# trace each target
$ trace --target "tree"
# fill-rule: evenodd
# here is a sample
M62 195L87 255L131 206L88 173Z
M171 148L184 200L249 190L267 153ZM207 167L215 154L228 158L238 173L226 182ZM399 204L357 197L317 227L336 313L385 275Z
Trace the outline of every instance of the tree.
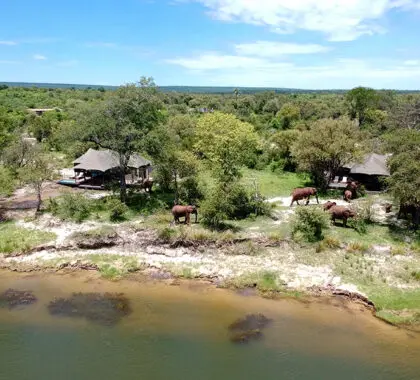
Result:
M38 150L34 150L31 158L23 167L18 170L18 174L19 178L22 182L27 184L33 187L37 195L37 203L36 212L40 211L42 202L42 195L43 187L46 181L53 180L55 176L54 168L50 164L51 160L44 154Z
M283 131L280 131L272 135L270 139L270 153L273 160L277 161L281 161L283 170L291 171L295 171L296 167L296 163L293 158L291 150L293 145L297 140L299 138L300 132L296 130L287 130Z
M346 98L349 109L351 119L358 119L360 127L365 121L366 111L371 108L375 108L378 102L378 97L377 93L374 89L363 87L358 87L351 90L346 94Z
M122 202L126 202L126 184L125 175L130 156L137 151L145 149L145 137L163 120L162 105L156 88L151 78L142 78L138 85L132 84L121 87L111 95L107 101L99 104L95 107L90 106L81 109L77 116L79 123L79 128L77 128L78 138L95 144L102 148L114 150L119 155L120 189L120 198Z
M294 122L298 121L300 118L300 108L295 105L291 103L285 103L282 107L278 113L277 113L275 118L273 118L272 122L272 126L275 128L282 129L286 130L292 127Z
M342 118L338 119L322 119L314 123L309 130L302 133L292 148L292 155L297 162L299 169L310 172L315 183L319 187L325 189L334 174L344 165L358 159L362 151L360 132L353 122L347 118Z
M408 130L400 130L387 137L387 146L393 154L388 162L390 169L391 175L388 180L389 189L398 200L403 204L414 206L413 222L417 229L420 223L420 131L407 129Z
M209 163L214 174L223 182L228 182L240 177L240 167L245 164L249 158L255 151L258 139L256 134L252 125L241 121L232 115L216 112L212 114L207 114L200 118L197 124L196 141L195 149Z
M11 194L14 188L14 179L12 173L9 169L2 165L0 165L0 197L7 196Z

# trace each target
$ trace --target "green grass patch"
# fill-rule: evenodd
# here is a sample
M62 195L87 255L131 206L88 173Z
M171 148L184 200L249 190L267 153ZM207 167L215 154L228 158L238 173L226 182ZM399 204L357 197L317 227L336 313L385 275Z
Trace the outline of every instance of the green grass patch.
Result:
M0 252L6 256L18 253L24 253L39 245L56 239L56 235L53 233L43 231L21 228L10 222L5 222L0 224Z
M309 178L307 175L287 172L279 173L268 170L255 170L244 168L242 171L243 176L241 182L246 185L252 186L254 179L258 185L260 191L263 196L269 198L279 196L289 196L294 188L299 187L304 187L307 182L308 184Z
M405 310L420 310L420 289L404 290L400 289L387 287L384 287L379 289L373 288L368 291L370 298L374 303L378 310L396 310L400 311Z
M381 245L392 245L404 243L407 238L413 239L413 233L410 231L397 229L392 227L375 224L367 224L367 229L366 233L360 234L355 229L349 228L344 228L340 226L335 226L331 228L330 235L344 243L350 243L355 242L370 245L376 244Z

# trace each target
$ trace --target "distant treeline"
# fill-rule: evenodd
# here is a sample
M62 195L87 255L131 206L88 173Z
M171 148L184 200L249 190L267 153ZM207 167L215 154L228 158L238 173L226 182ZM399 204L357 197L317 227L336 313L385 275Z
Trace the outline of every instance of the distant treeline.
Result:
M205 86L159 86L160 90L164 92L194 93L201 94L232 94L236 89L243 94L252 94L270 91L269 92L289 94L298 93L305 94L303 93L334 94L341 94L346 92L349 90L341 89L318 90L286 88L264 87L227 87ZM45 83L9 82L0 82L0 86L34 88L40 88L55 89L59 88L66 89L86 89L109 90L116 90L119 86L100 85L78 84ZM415 93L420 92L420 90L392 90L398 93Z

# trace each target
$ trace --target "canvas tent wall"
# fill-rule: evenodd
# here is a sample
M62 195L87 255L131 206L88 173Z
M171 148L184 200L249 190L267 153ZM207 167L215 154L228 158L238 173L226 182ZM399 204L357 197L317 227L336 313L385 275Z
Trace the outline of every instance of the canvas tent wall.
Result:
M377 153L372 153L365 156L363 161L359 163L353 163L343 166L337 175L342 176L346 176L350 179L358 181L364 185L366 189L374 191L381 190L384 186L384 178L390 176L390 172L387 165L387 161L390 156L389 154L385 155L375 154Z

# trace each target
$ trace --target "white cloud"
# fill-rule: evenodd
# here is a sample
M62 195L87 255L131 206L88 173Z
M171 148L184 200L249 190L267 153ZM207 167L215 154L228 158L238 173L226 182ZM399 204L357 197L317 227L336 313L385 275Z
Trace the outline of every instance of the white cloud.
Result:
M285 55L303 54L307 54L324 53L332 49L329 47L316 44L306 44L286 43L270 41L256 41L258 42L251 43L239 44L235 45L236 52L239 54L248 55L252 55L262 57L275 57Z
M268 69L284 67L291 65L288 63L279 63L273 62L260 58L249 57L237 55L225 55L215 52L210 52L197 56L199 57L185 58L179 58L166 60L167 63L178 65L191 70L219 70L242 69Z
M4 45L11 46L17 45L17 42L13 41L5 40L0 40L0 45Z
M315 65L302 65L265 58L252 58L240 55L225 55L215 52L209 52L195 57L171 59L166 62L180 66L188 70L188 74L197 82L204 83L209 85L271 87L308 88L320 89L331 88L349 88L361 85L379 88L413 88L420 86L420 66L408 65L404 61L388 60L370 62L357 59L336 59L325 64Z
M420 60L407 60L403 62L405 64L403 65L412 66L420 66Z
M39 54L35 54L33 57L34 60L48 60L46 59L48 58L43 55Z
M414 8L420 8L420 0L282 0L194 0L201 3L210 10L210 14L217 19L225 21L233 21L266 26L279 33L291 33L299 29L325 33L330 41L348 41L353 40L363 35L370 35L385 31L377 22L391 9L399 9L406 10Z

